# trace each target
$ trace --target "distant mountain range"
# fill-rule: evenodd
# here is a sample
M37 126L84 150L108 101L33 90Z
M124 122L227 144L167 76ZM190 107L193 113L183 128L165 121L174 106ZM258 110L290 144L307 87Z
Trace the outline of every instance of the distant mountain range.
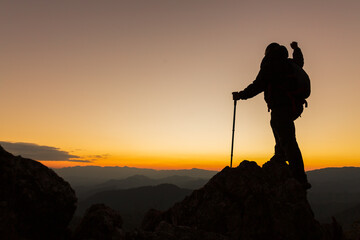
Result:
M78 166L79 167L70 167L57 169L53 169L56 173L62 177L67 181L74 187L77 186L81 186L94 185L101 184L112 179L124 179L136 175L143 175L143 176L155 179L164 178L174 176L185 176L195 178L205 179L209 179L217 173L217 171L212 171L193 168L194 169L174 170L162 170L146 169L127 167L109 167L87 166L82 167Z
M53 169L72 185L75 190L80 201L78 213L82 213L89 204L103 202L116 209L123 211L122 215L130 225L127 227L136 227L144 213L150 208L165 209L171 206L177 201L179 201L193 190L201 187L206 184L209 179L218 172L198 169L182 170L163 170L143 169L124 167L71 167L73 168ZM347 227L355 220L360 220L360 168L356 167L345 167L341 168L328 168L310 171L306 172L312 187L308 192L308 200L312 207L316 218L321 222L330 222L333 215L340 223ZM172 185L159 185L167 183ZM137 206L133 208L130 206Z
M199 169L179 170L162 170L144 169L125 167L105 167L88 166L84 167L74 167L58 169L53 170L71 184L79 200L76 216L82 215L89 206L95 203L104 203L112 208L120 211L121 215L124 219L124 227L127 229L138 227L146 212L151 208L155 208L159 210L164 210L172 206L175 202L180 201L195 189L200 188L207 183L210 178L218 172Z

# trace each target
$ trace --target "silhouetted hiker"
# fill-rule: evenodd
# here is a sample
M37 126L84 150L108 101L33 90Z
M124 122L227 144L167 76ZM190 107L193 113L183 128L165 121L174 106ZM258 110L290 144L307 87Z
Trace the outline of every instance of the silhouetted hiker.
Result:
M271 110L271 119L270 123L272 128L276 143L275 148L275 154L270 160L284 163L288 160L289 166L295 178L302 184L305 189L311 188L311 185L308 183L304 168L302 156L296 140L294 120L299 117L303 110L303 104L307 101L296 101L289 95L289 91L295 87L294 82L289 79L294 70L292 65L295 64L302 68L304 64L303 54L295 41L290 44L293 49L293 59L288 58L288 51L285 47L276 43L272 43L267 46L263 60L262 59L260 70L255 80L247 87L243 91L237 92L233 92L233 99L238 100L240 99L245 100L253 97L262 92L263 92L269 111Z

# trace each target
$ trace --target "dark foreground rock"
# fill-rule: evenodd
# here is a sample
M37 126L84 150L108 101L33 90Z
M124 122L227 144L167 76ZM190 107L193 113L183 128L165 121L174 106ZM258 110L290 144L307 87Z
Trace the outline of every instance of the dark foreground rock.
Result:
M0 145L0 239L64 239L68 238L68 232L67 228L68 224L71 219L76 208L77 199L73 190L68 183L58 176L50 169L38 162L30 159L26 159L19 156L15 156L5 151Z
M102 204L94 204L86 212L81 222L75 231L72 240L147 240L201 240L229 240L229 238L220 234L206 231L185 226L175 226L163 221L159 223L154 231L144 231L139 229L128 232L124 232L122 229L122 221L119 212L112 209Z
M150 211L144 220L142 226L145 231L157 232L160 224L164 221L173 226L184 226L194 229L221 234L231 239L252 240L274 239L311 240L325 239L322 228L315 218L306 197L306 192L298 182L292 177L287 165L282 165L278 163L268 162L261 168L254 162L244 161L236 168L225 168L211 179L203 188L196 190L188 197L165 212Z
M355 221L352 225L351 229L346 232L346 236L347 238L345 239L354 240L360 240L360 221Z
M127 233L125 239L128 240L230 240L229 238L223 235L217 233L209 232L203 230L190 227L186 226L175 226L163 221L161 221L154 232L143 231L139 230Z
M125 239L125 236L122 230L122 218L118 212L108 207L103 204L95 204L90 207L86 212L81 222L75 231L74 235L74 239L77 240L97 239L106 240L118 240Z

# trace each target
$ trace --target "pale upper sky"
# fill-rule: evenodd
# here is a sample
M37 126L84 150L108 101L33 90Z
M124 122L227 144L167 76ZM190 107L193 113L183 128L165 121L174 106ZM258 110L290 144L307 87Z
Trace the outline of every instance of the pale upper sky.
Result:
M266 46L274 41L289 47L290 41L298 41L305 57L305 68L312 80L312 94L308 101L310 106L296 122L298 140L307 169L335 166L360 166L360 109L359 78L360 56L360 2L356 0L331 1L264 1L197 0L59 1L11 1L1 0L0 5L0 96L1 108L0 141L54 149L74 157L60 161L56 158L44 163L54 167L84 164L164 168L197 168L220 169L229 164L233 107L231 92L241 90L255 79ZM238 104L235 141L234 166L244 159L254 160L261 164L272 156L274 143L265 102L261 95Z

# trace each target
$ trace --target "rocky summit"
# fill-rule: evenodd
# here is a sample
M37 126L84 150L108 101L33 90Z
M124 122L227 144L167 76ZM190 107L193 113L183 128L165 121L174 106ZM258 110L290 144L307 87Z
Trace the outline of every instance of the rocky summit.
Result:
M77 199L73 190L68 183L58 176L50 169L36 161L19 156L15 156L5 151L0 145L0 239L66 239L69 235L67 228L68 224L71 219L76 208Z
M203 188L196 190L189 196L165 212L149 211L142 224L143 229L147 231L155 231L163 221L175 226L184 226L224 235L231 239L252 240L275 239L290 239L294 240L301 239L323 239L321 226L315 219L306 197L306 192L299 183L293 178L287 165L274 162L268 162L261 168L255 162L243 161L237 168L226 167L209 181Z

